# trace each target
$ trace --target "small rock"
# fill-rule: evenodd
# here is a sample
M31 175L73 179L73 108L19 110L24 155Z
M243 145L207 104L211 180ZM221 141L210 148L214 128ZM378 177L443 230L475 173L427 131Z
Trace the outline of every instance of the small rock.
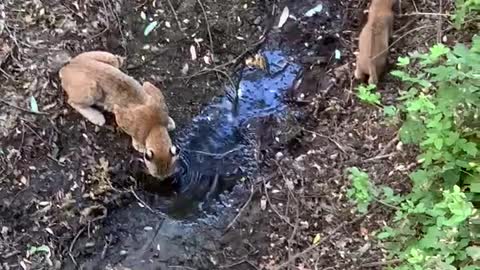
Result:
M267 200L265 196L262 196L260 203L261 210L264 211L266 208L267 204Z
M305 230L309 228L309 222L307 221L300 221L300 228L304 229Z
M399 151L403 151L403 144L400 140L396 146L396 150Z

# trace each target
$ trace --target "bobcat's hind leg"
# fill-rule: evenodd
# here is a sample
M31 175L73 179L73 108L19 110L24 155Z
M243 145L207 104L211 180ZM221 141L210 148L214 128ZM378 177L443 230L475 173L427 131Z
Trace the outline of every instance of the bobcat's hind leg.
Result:
M369 66L369 76L368 83L374 85L376 85L378 82L377 65L376 67L375 63L370 63Z
M362 70L360 67L360 65L359 56L357 56L356 66L355 68L354 75L355 79L359 80L363 80L365 79L365 75L366 75Z

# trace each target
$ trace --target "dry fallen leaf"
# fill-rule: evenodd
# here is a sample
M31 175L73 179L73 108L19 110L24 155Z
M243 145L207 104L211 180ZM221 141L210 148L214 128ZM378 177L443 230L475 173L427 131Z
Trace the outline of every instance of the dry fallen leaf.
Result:
M319 243L321 239L321 238L320 234L316 234L316 235L313 240L313 245L315 245L319 244Z
M196 51L194 45L191 45L190 49L191 57L192 61L194 61L198 58L197 57Z
M187 74L189 70L189 66L188 63L185 63L181 71L183 75L186 75Z
M285 6L283 10L279 20L278 25L277 27L279 28L283 27L283 26L286 22L288 20L289 14L289 10L287 6Z
M203 58L204 62L208 65L210 65L212 61L211 62L211 58L207 55L206 54Z
M267 201L266 197L264 195L261 199L260 204L261 210L265 210L266 209Z
M252 67L257 68L262 70L266 70L266 61L264 57L260 54L257 54L254 56L246 59L245 63L248 67Z

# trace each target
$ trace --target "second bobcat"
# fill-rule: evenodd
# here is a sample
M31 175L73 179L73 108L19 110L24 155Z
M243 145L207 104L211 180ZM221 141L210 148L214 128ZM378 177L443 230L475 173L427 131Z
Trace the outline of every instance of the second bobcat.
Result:
M393 21L394 17L393 10L393 6L396 0L372 0L369 8L368 19L359 36L359 52L357 56L356 69L354 74L356 79L364 80L366 75L369 75L368 84L377 84L379 77L384 71L387 61L389 41L393 31Z
M146 82L142 85L119 69L123 62L123 58L104 51L92 51L83 53L75 57L59 71L62 86L68 96L68 103L77 111L92 123L102 126L105 122L105 117L100 111L92 106L96 105L115 114L115 118L119 127L132 137L132 145L138 151L144 153L144 160L149 173L157 178L164 179L173 173L178 155L176 147L172 143L168 131L175 129L175 123L169 115L163 94L153 84Z

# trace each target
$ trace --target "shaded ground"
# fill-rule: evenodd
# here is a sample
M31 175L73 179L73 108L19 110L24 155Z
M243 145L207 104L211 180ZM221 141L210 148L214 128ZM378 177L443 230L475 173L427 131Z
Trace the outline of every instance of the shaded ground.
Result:
M396 127L385 121L381 111L359 104L355 98L351 73L357 33L364 20L365 1L324 2L322 13L309 19L302 14L322 1L261 1L254 3L243 1L172 1L172 8L167 1L81 1L69 3L54 0L32 1L6 0L0 6L0 23L5 20L5 29L0 28L1 99L0 108L0 269L126 269L273 269L290 259L298 269L358 269L373 262L373 269L380 269L384 255L370 235L388 220L389 210L377 206L362 218L357 216L346 198L347 180L343 171L352 165L367 169L374 180L391 186L398 191L406 190L406 174L414 166L411 151L398 145L395 139ZM129 138L117 130L112 119L106 127L96 128L66 106L56 73L69 56L86 50L103 49L127 56L127 72L142 81L149 80L162 87L173 116L183 128L215 96L222 95L228 80L222 74L202 69L216 67L230 74L244 62L245 52L257 50L259 37L268 31L269 40L263 46L275 46L289 51L304 68L303 83L286 97L292 109L288 115L263 118L257 123L255 150L260 173L224 196L207 215L197 220L177 221L162 216L148 206L162 205L172 194L161 196L146 192L131 172L138 156L129 145ZM434 42L437 17L404 16L395 22L395 40L419 26L430 25L396 43L391 58ZM385 104L394 103L398 87L389 75L380 87ZM438 7L427 1L422 7L403 0L401 13L421 12L438 12ZM286 4L296 19L289 19L280 31L272 28ZM160 26L147 37L142 34L147 23L142 18L142 10L146 18L157 18ZM34 96L43 115L29 113L29 98ZM311 252L296 256L311 245L316 234L321 236L321 244ZM46 245L50 253L27 254L31 246L39 247ZM246 206L228 232L223 232L245 202ZM213 52L215 63L209 65L204 58ZM191 60L191 45L195 47L198 60ZM335 49L340 52L340 59L335 58ZM212 35L213 51L207 29ZM254 194L250 196L250 181Z

